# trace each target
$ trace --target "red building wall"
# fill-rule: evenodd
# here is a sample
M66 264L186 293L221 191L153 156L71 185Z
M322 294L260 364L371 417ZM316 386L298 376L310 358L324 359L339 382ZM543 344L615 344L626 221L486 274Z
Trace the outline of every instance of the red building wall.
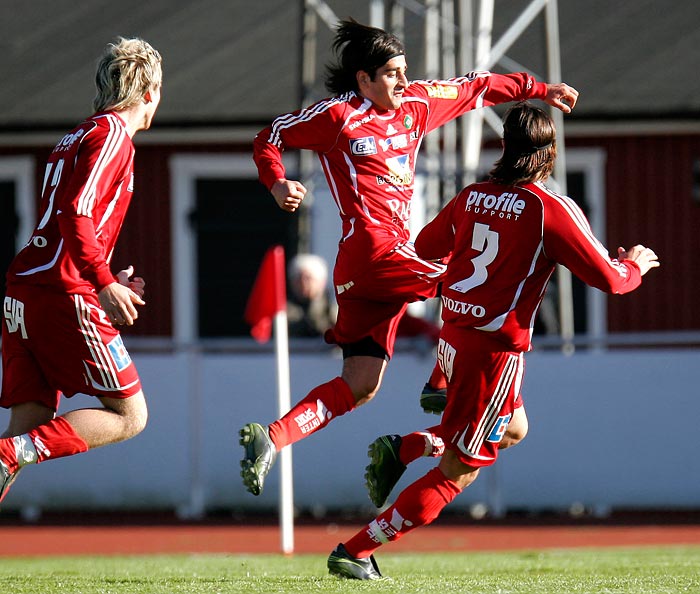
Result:
M695 306L695 290L700 287L700 266L697 261L700 250L700 202L693 198L694 184L700 183L693 175L693 165L700 157L700 139L697 135L677 136L648 135L623 138L607 138L567 140L567 146L596 146L606 150L606 178L607 242L612 254L618 245L628 247L638 242L655 249L662 267L651 271L638 291L625 297L608 299L608 329L612 332L700 330L700 308Z
M650 136L583 138L567 139L567 147L597 147L606 150L606 239L612 254L618 245L628 247L641 242L657 251L662 264L659 269L651 271L640 289L631 295L608 298L608 330L612 332L700 330L700 310L694 303L694 289L700 286L700 267L697 260L700 249L700 203L693 196L694 186L693 165L700 157L700 135ZM170 201L169 157L176 152L242 152L251 148L231 145L203 146L160 146L147 144L137 147L134 198L113 259L114 271L133 263L138 274L147 280L146 306L136 326L126 331L130 334L148 336L170 336L172 328ZM44 163L51 149L45 148L14 150L2 147L0 155L33 154L37 158L35 188L41 188Z

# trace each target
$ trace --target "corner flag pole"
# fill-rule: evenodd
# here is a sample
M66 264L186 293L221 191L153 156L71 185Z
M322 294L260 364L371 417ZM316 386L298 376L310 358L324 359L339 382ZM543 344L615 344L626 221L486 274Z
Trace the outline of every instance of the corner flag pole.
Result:
M292 554L294 550L294 515L293 492L292 449L291 445L284 448L279 452L280 484L280 493L279 516L281 535L281 545L283 554ZM281 417L291 409L290 391L290 381L288 335L288 330L286 310L276 313L274 320L275 349L276 357L279 417Z
M283 246L277 245L268 249L264 256L247 303L244 317L251 327L251 334L256 341L263 343L268 342L274 330L277 375L278 409L280 418L291 409L288 334L286 303L285 256ZM279 453L280 488L279 519L280 523L282 552L289 555L294 551L292 451L289 445Z

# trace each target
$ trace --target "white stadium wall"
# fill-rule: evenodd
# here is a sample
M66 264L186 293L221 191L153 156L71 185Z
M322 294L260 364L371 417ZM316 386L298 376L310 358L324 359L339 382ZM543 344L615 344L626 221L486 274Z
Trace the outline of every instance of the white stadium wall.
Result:
M556 353L527 354L524 394L531 432L520 445L502 453L496 466L488 470L450 506L451 510L468 510L473 504L484 503L496 514L510 510L557 510L580 504L600 514L615 508L700 508L700 457L696 455L700 399L694 375L700 367L699 350L623 350L604 353L579 353L569 357ZM256 498L245 492L239 479L238 427L249 421L271 422L276 416L276 370L272 354L134 354L151 408L148 429L133 440L24 470L3 505L6 510L23 508L30 515L44 509L112 510L117 509L175 509L185 517L213 510L241 513L274 509L278 500L278 469L273 469L262 496ZM438 417L421 413L417 396L432 367L432 357L399 352L389 366L383 388L373 402L333 422L330 427L293 447L295 506L315 511L370 507L363 484L367 445L378 435L421 429L437 422ZM342 363L336 353L294 354L291 361L292 401L296 401L312 387L337 375ZM427 471L435 461L419 460L403 476L399 488ZM87 397L79 396L66 402L69 407L86 406Z

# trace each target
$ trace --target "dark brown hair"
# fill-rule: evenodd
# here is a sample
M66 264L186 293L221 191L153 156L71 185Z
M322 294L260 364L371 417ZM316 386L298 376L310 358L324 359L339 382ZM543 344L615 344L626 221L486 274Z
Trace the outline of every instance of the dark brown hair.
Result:
M342 21L337 29L332 48L337 57L336 61L327 65L325 86L331 92L336 95L351 91L359 91L356 76L357 71L366 71L373 81L377 70L393 57L405 54L404 46L398 38L382 29L363 25L352 19Z
M552 118L545 111L526 102L519 102L511 107L504 116L503 153L489 174L492 181L509 185L516 185L546 179L552 172L556 156L556 132Z

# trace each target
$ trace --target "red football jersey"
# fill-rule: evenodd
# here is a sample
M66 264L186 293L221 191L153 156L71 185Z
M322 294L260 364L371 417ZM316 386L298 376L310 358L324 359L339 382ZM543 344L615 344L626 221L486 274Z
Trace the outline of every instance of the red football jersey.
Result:
M583 212L570 198L553 193L540 182L516 187L484 182L471 185L463 190L420 232L415 242L416 253L424 259L441 258L452 252L442 290L443 319L446 324L486 331L512 351L530 350L534 319L549 279L557 263L564 265L587 284L609 293L625 293L633 290L641 284L640 270L633 261L612 259L605 248L595 237Z
M286 149L309 149L317 153L342 220L342 233L335 273L341 278L347 277L409 238L409 223L417 154L425 134L472 109L511 101L546 97L546 84L537 82L525 73L505 75L477 72L463 77L438 81L412 81L404 92L400 109L387 111L377 109L372 102L353 92L321 101L302 110L277 117L272 124L257 135L254 142L254 156L262 183L270 188L277 179L286 177L280 154Z
M29 241L14 259L7 273L8 287L16 283L49 286L73 293L99 290L116 280L109 268L109 261L133 193L133 169L134 147L123 120L113 112L93 115L62 138L49 157L44 175L39 221Z

